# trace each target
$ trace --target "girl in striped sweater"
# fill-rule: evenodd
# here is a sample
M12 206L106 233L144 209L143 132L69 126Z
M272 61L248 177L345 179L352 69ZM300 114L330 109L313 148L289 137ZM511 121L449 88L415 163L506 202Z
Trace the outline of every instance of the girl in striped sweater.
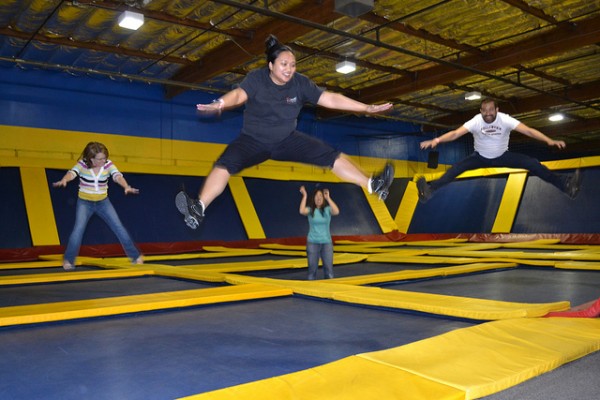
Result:
M63 261L63 268L68 271L75 269L75 259L79 252L83 236L89 220L94 214L98 214L116 235L124 249L126 254L134 264L143 264L143 258L117 214L108 197L108 181L110 177L124 189L125 194L138 194L139 190L130 186L115 165L108 159L109 153L105 145L98 142L90 142L85 147L76 165L68 171L60 181L52 183L54 187L65 187L67 183L78 177L80 182L76 210L75 224L67 245Z

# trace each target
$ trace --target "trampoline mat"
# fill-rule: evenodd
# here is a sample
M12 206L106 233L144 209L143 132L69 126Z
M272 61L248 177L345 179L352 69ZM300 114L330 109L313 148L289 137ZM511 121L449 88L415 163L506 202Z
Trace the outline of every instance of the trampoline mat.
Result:
M434 266L429 264L399 263L384 263L370 262L366 262L334 265L334 274L335 278L360 276L370 274L386 273L407 270L415 270L449 266L452 264L437 264ZM237 273L241 275L272 278L288 280L306 280L308 271L305 267L301 269L276 269L259 271L241 272ZM319 266L317 273L317 278L322 280L324 274L322 266Z
M574 305L585 303L600 297L600 271L586 271L560 270L544 268L521 268L501 270L465 275L422 280L391 283L379 286L391 289L465 297L474 297L483 299L516 302L540 303L569 300Z
M0 329L0 367L4 372L0 388L3 398L48 398L49 393L55 399L172 399L310 368L354 354L399 346L456 329L474 325L469 322L428 317L313 300L299 297L288 297L279 299L252 301L192 308L177 311L146 313L129 316Z
M194 281L187 281L162 277L136 277L138 278L106 279L87 281L74 281L53 283L6 286L0 289L0 307L5 307L32 304L40 304L56 302L105 298L112 297L165 292L213 287L217 285Z

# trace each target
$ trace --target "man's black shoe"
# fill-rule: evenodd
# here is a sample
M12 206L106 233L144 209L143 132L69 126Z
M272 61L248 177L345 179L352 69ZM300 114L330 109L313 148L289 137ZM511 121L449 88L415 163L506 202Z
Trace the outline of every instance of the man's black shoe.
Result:
M204 208L202 204L198 199L192 199L186 192L182 191L176 195L175 204L180 213L184 215L184 220L187 226L193 229L197 229L204 217Z
M379 174L375 175L370 179L369 183L372 193L378 194L380 200L385 200L389 193L389 189L393 181L395 172L394 166L391 162L387 162L383 170Z
M580 169L576 169L572 176L568 178L566 186L566 194L572 199L576 198L580 190L581 181L582 177Z
M416 184L418 192L419 198L419 202L424 203L422 204L427 203L427 201L431 198L432 194L431 189L425 178L422 177L417 180Z

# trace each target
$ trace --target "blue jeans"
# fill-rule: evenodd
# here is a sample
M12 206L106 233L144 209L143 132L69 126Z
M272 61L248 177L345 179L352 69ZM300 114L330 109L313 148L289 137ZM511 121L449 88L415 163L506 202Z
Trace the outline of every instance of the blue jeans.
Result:
M439 179L430 183L431 190L434 191L449 183L465 171L481 168L503 167L510 168L526 169L532 174L553 185L562 191L566 191L566 179L554 173L542 164L536 159L526 155L507 151L499 157L492 159L488 159L475 152L466 158L456 163Z
M89 220L94 214L98 214L107 224L115 234L119 240L129 258L133 261L134 263L141 254L136 247L127 231L120 220L112 204L108 198L100 201L90 201L78 198L76 208L76 216L74 228L70 236L64 256L64 261L74 265L76 256L78 255L82 240L85 231Z
M307 250L308 266L308 280L315 280L319 263L319 259L321 259L323 264L324 274L325 279L329 279L333 278L333 243L307 243L306 252Z

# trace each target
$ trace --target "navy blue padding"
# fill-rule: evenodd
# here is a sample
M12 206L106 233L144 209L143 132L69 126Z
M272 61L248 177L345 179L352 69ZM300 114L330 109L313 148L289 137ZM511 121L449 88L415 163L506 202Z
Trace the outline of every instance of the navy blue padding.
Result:
M24 200L22 184L19 169L10 167L2 167L0 170L0 184L3 188L0 203L0 248L27 248L32 246L30 231Z
M200 177L140 174L125 173L125 177L130 185L140 190L140 194L125 196L121 187L111 181L109 185L109 197L119 216L135 242L139 243L164 242L178 242L202 240L246 240L247 236L236 208L231 193L228 188L208 207L203 224L196 230L189 229L183 221L183 217L175 207L174 199L183 184L191 197L195 198L204 179ZM77 198L78 181L74 180L65 188L51 190L51 196L61 244L66 245L75 220L75 206ZM83 244L89 245L118 243L117 238L103 221L98 216L93 216L84 235ZM66 171L47 170L49 184L60 179Z
M572 200L561 191L555 187L534 176L529 176L519 208L517 212L512 232L517 233L598 233L600 226L600 183L600 167L581 169L582 175L581 189L576 199ZM572 171L559 172L559 174L572 174Z
M310 196L317 186L316 182L282 181L249 178L244 180L266 235L269 238L300 237L306 236L308 231L308 223L307 218L299 213L299 208L301 197L299 189L303 184ZM381 230L360 187L347 183L323 183L318 186L324 188L329 188L331 196L340 209L340 215L332 217L331 227L331 235L360 235L381 234Z
M434 196L425 204L418 204L409 228L409 233L487 233L491 232L506 184L506 176L494 177L456 180L436 191Z

